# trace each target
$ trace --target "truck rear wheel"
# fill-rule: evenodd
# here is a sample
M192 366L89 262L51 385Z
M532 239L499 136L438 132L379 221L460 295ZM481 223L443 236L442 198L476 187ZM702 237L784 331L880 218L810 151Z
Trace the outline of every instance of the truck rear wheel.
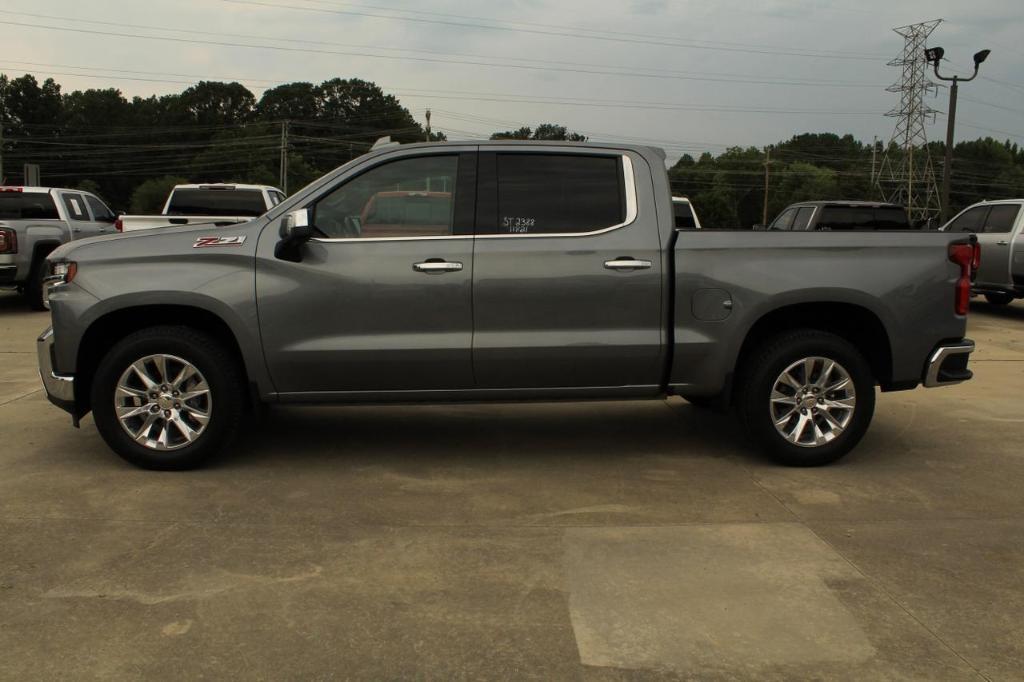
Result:
M869 363L853 345L835 334L806 329L788 332L772 338L745 360L739 382L737 406L741 423L748 436L778 462L792 466L820 466L837 460L856 446L866 431L872 418L875 404L875 382Z
M237 433L244 409L244 380L238 364L215 338L191 328L179 326L161 326L140 330L119 341L100 362L92 385L91 402L96 425L105 442L121 457L138 466L149 469L182 470L198 467L222 449Z

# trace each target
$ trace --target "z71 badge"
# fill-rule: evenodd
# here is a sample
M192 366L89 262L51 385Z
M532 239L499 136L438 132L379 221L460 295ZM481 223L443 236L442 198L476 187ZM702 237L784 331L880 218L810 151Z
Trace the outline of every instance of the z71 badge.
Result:
M244 243L246 236L242 235L237 236L219 237L198 237L193 245L193 248L222 247L240 246Z

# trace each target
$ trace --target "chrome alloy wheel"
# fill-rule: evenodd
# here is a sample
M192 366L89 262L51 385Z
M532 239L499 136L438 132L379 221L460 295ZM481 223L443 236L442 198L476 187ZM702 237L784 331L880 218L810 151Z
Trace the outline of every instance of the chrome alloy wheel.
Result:
M158 354L143 357L131 364L122 374L116 386L114 400L115 413L122 428L135 442L149 449L164 451L180 449L196 441L207 427L212 413L212 395L207 381L196 367L184 359L172 355Z
M803 447L817 447L829 443L842 434L851 422L856 408L856 390L848 371L836 361L823 357L807 357L792 363L777 378L772 389L769 408L772 420L778 433L790 443Z

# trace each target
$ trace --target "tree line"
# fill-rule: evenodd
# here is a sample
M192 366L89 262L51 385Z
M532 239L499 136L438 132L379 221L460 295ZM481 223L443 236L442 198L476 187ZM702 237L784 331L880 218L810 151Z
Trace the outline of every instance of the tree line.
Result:
M44 185L79 187L97 192L116 208L140 213L158 210L170 186L179 182L244 182L278 185L282 143L287 147L289 188L293 190L365 152L377 138L387 135L402 143L427 140L427 132L398 98L368 80L334 78L321 83L293 82L266 89L259 98L239 83L204 81L171 95L126 98L117 88L65 91L51 78L40 83L31 73L15 78L0 74L0 123L3 133L3 180L11 184L21 183L23 163L39 164ZM881 199L872 179L885 148L860 141L850 135L809 132L770 146L768 211L769 219L791 202L813 199ZM705 225L712 227L749 226L762 221L767 150L750 147L730 147L717 154L683 155L669 170L673 193L691 197ZM954 210L979 200L1024 195L1024 152L1015 144L985 138L956 144L952 198ZM587 140L585 136L558 123L493 132L491 139ZM943 143L934 142L929 150L938 167L943 154ZM430 133L431 140L446 139L443 133Z

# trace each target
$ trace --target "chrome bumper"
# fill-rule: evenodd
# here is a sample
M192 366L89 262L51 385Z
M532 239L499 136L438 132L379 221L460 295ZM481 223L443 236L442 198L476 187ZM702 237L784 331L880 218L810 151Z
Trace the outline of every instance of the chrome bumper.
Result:
M53 357L52 350L54 343L54 337L52 328L48 328L37 340L37 350L39 370L39 374L48 398L51 402L75 416L75 403L74 376L56 374L53 370Z
M959 342L941 345L934 350L930 356L925 368L923 383L924 387L932 387L957 384L972 378L973 374L967 367L968 356L976 349L973 341L969 339L964 339Z

